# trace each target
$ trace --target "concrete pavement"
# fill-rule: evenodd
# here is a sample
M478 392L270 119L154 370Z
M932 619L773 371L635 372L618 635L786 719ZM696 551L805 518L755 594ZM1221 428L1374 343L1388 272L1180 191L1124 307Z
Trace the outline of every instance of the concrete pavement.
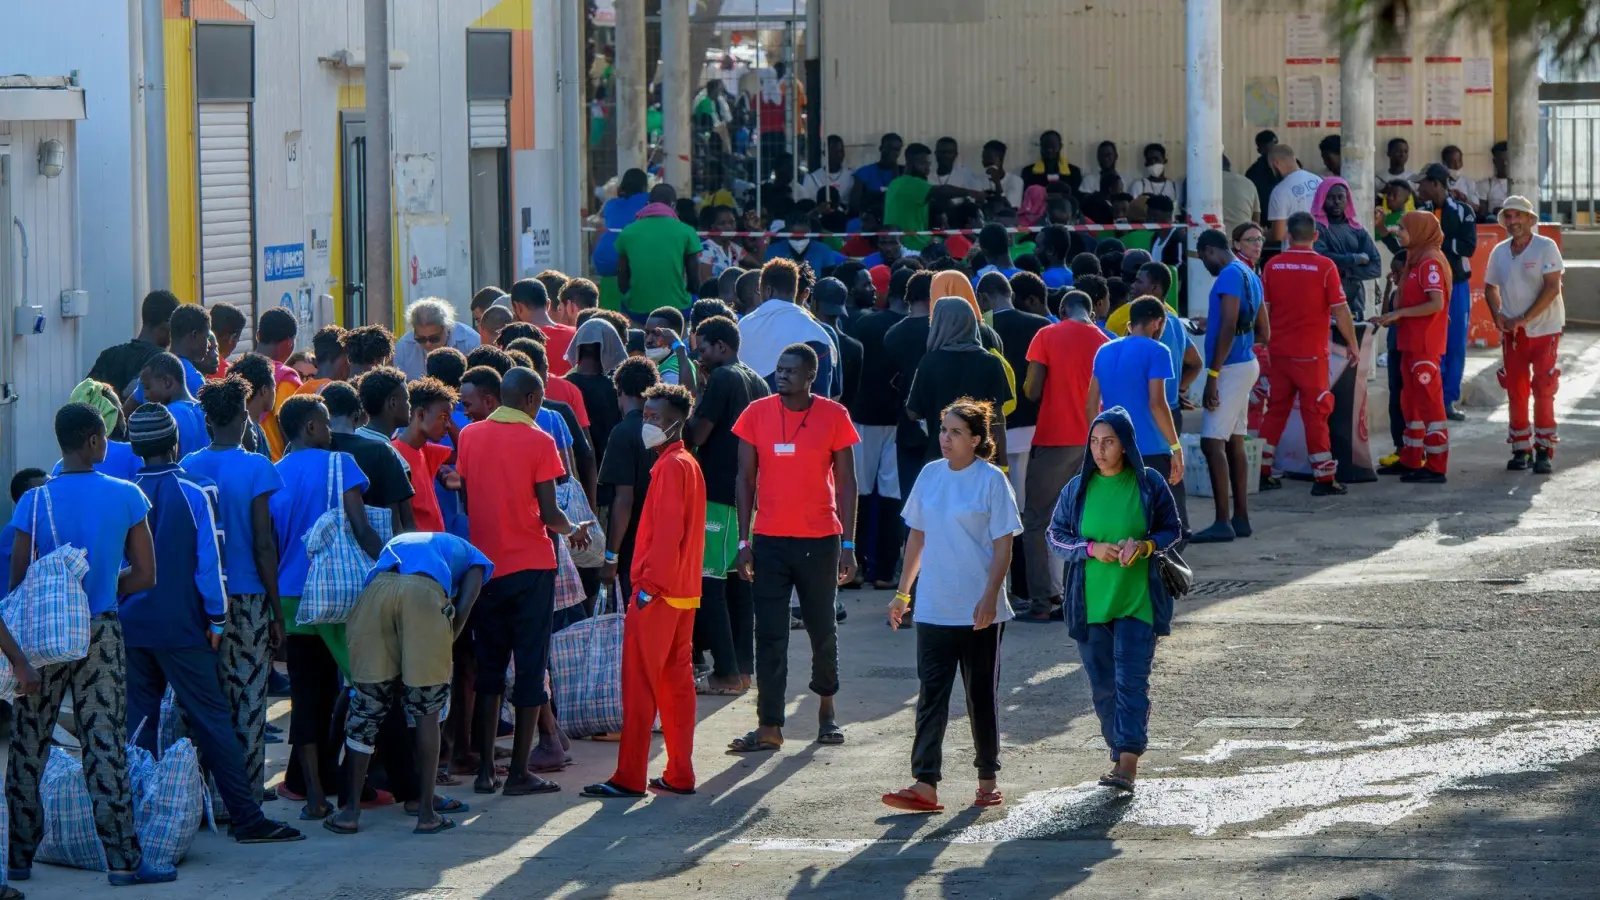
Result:
M1600 699L1595 656L1600 540L1600 406L1590 396L1600 365L1592 334L1565 341L1560 466L1552 478L1505 472L1504 410L1479 408L1453 431L1451 484L1442 488L1383 483L1355 486L1348 497L1311 499L1303 482L1254 498L1255 538L1189 552L1201 583L1156 655L1151 749L1133 800L1091 786L1107 765L1075 650L1061 625L1011 624L1004 637L1002 695L1004 808L969 809L975 774L959 698L946 744L945 815L892 815L877 796L906 784L915 690L914 637L883 626L887 592L844 593L850 618L841 628L843 748L813 745L816 700L802 692L810 656L802 639L792 642L790 743L774 755L725 756L725 742L754 726L754 697L702 699L696 755L700 794L632 802L583 801L576 791L609 775L616 745L576 742L560 795L516 799L455 794L473 805L452 834L418 838L397 808L367 812L362 835L342 839L311 826L306 843L249 848L203 833L173 885L125 890L119 896L379 900L565 897L956 897L1341 898L1369 891L1396 898L1578 898L1600 894L1593 835L1600 820ZM35 900L62 900L105 891L103 876L40 865L23 888ZM1210 520L1206 498L1190 499L1199 522ZM270 814L291 820L297 807L278 802ZM282 772L283 750L275 745L271 771Z

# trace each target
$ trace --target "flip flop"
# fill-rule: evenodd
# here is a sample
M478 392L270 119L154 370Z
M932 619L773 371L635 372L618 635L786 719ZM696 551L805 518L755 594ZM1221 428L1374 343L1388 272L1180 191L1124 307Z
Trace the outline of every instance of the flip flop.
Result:
M931 803L909 788L882 795L882 802L889 807L906 812L927 813L943 812L945 806L935 803Z
M491 779L490 787L485 788L475 780L473 788L474 793L484 795L497 794L503 782L499 778Z
M742 687L724 687L720 688L712 687L707 683L696 685L696 694L704 696L741 696L747 692L747 689Z
M1001 791L997 789L993 791L987 792L980 789L976 793L974 806L981 807L989 807L998 806L1003 803L1003 796Z
M728 744L728 752L741 754L748 753L758 753L775 751L781 748L783 743L760 739L757 731L751 731L742 737L736 738Z
M845 733L835 725L833 726L823 726L819 731L816 743L823 745L829 745L833 746L845 744Z
M586 786L580 793L580 797L600 799L637 799L646 797L646 793L641 791L637 792L628 790L608 781Z
M437 813L462 813L470 811L469 805L449 796L441 795L436 795L433 804L433 810ZM420 809L413 811L406 811L407 816L418 817Z
M672 786L660 777L650 779L648 783L650 788L681 796L695 795L696 792L694 788L682 789Z
M303 807L299 814L299 819L303 821L321 821L326 820L337 811L334 805L330 803L326 807L325 811L320 814L311 811L307 808Z
M322 827L327 830L335 834L348 836L357 834L359 828L340 824L335 820L330 818L322 821Z
M446 769L440 769L436 775L436 786L442 786L449 787L458 786L462 783L461 779L451 774Z
M1101 786L1110 787L1124 792L1129 794L1133 793L1135 789L1133 781L1127 778L1112 772L1104 775L1099 778L1098 783Z
M413 834L424 835L435 835L452 829L456 827L456 822L450 818L445 816L441 816L438 822L433 828L425 828L419 825L413 828Z
M501 796L523 796L555 793L561 790L559 785L541 778L533 777L527 781L514 784L508 782L501 790Z
M274 826L269 830L252 836L242 837L235 835L236 842L240 844L259 844L297 842L305 839L305 835L297 830L281 823L270 823ZM3 896L0 896L0 900L4 900Z

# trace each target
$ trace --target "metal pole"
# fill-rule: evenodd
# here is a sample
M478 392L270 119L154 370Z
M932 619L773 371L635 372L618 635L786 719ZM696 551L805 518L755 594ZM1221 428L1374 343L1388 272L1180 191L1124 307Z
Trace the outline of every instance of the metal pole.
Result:
M1223 196L1221 169L1223 143L1221 126L1222 72L1221 36L1222 0L1186 0L1185 48L1186 52L1187 163L1188 217L1192 224L1188 229L1187 292L1192 309L1196 298L1206 298L1214 280L1197 255L1197 242L1202 229L1222 228Z
M1540 208L1538 127L1539 123L1538 64L1538 34L1531 32L1511 37L1508 46L1507 134L1509 157L1509 192L1530 198L1536 209Z
M560 26L561 70L557 89L561 112L562 148L561 152L562 192L558 261L564 272L584 272L582 218L584 205L589 198L585 149L585 73L582 65L584 41L583 36L586 7L584 0L560 0L558 21Z
M1364 17L1359 29L1344 36L1340 49L1340 105L1342 176L1350 184L1349 215L1353 220L1362 221L1375 209L1375 85L1372 48L1372 23Z
M690 0L661 0L661 47L663 75L662 98L666 180L677 188L680 196L687 197L694 193L690 158L691 150L691 105L693 94L692 61L690 57Z
M389 17L388 0L365 0L365 82L367 126L365 164L365 192L366 222L365 322L392 328L393 324L392 274L393 270L393 161L392 157L389 52Z
M757 76L757 92L754 111L755 126L752 130L755 148L755 209L759 217L762 209L761 200L763 178L762 149L760 113L762 84L760 75L761 69L762 46L760 20L760 10L761 0L755 0L755 15L756 19L754 72Z
M631 168L644 169L647 158L647 137L646 114L648 87L645 58L646 50L644 0L615 0L615 17L614 104L616 123L617 167L619 174Z
M140 7L145 85L144 109L145 149L145 181L148 223L148 279L151 284L179 290L180 296L192 286L171 284L168 170L167 120L163 6L162 0L142 0ZM183 296L184 300L203 301L201 297Z
M140 0L128 0L129 29L130 107L132 111L130 141L131 200L132 292L134 297L141 298L150 291L150 237L148 213L148 159L146 151L146 128L144 116L144 85L142 9ZM128 323L135 332L139 327L139 310L131 303L127 308Z

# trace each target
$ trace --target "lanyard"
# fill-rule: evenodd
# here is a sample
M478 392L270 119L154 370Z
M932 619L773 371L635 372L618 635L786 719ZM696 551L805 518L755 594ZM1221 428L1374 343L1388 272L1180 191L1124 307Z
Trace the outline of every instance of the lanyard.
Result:
M815 404L814 399L811 404L807 407L799 423L793 431L785 434L783 443L792 444L800 429L804 427ZM784 433L787 428L786 424L788 408L780 402L780 433Z

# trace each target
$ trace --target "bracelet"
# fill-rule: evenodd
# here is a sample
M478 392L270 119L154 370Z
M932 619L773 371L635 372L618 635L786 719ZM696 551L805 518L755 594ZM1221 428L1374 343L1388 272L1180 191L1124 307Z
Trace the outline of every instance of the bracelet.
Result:
M907 593L902 591L897 591L894 597L895 601L902 602L908 605L910 605L912 601L912 597Z
M1175 453L1178 453L1182 451L1182 446L1181 442L1175 442L1169 445L1169 450Z
M617 553L609 550L604 551L604 562L613 564L617 563L619 558Z
M670 348L673 352L685 349L685 344L681 339L673 342Z
M854 551L856 548L855 542L846 540L847 541L841 541L841 549Z
M1220 378L1220 371L1216 369L1207 369L1207 372L1210 377L1216 378Z
M215 623L211 623L209 627L210 633L221 636L224 632L224 625Z
M742 551L751 547L750 541L742 539L738 540L737 549Z

